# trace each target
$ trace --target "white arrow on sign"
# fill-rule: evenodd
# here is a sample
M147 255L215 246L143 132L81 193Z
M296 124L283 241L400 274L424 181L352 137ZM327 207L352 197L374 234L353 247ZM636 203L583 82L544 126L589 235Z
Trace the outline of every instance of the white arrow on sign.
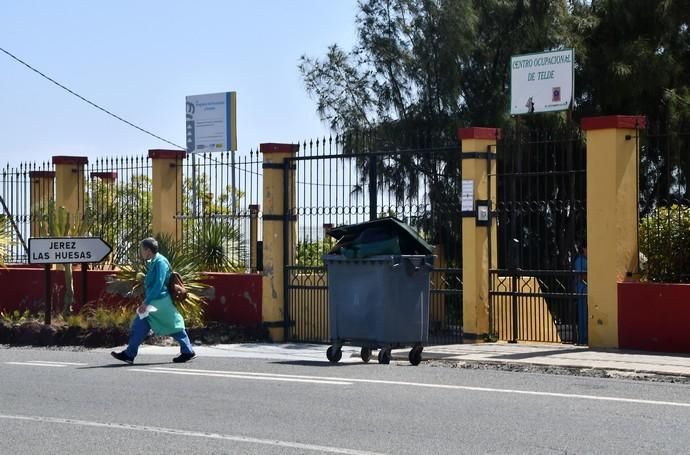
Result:
M99 237L47 237L43 238L29 238L29 264L94 263L100 262L108 256L112 250L111 246Z

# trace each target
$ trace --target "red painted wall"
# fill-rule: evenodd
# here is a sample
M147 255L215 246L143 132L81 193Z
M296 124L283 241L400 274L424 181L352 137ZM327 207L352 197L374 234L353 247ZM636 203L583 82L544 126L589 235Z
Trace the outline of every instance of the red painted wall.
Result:
M623 349L632 349L662 352L690 353L690 285L684 284L626 283L619 283L618 290L619 347Z
M208 273L209 277L207 283L215 289L215 295L209 303L205 313L207 321L217 321L248 325L256 325L262 323L262 279L260 274L240 274Z
M214 296L208 303L206 310L206 320L241 325L256 325L261 323L262 282L261 275L210 273L208 283L215 289ZM44 310L45 296L45 270L40 268L18 267L16 268L0 269L0 311L28 310L35 312ZM88 271L88 290L87 295L89 303L101 302L106 305L120 305L124 303L120 297L107 294L105 290L106 284L106 276L111 275L113 271ZM64 271L51 270L51 292L54 311L61 310L64 296ZM82 273L77 269L74 273L75 299L75 309L80 309L82 300Z

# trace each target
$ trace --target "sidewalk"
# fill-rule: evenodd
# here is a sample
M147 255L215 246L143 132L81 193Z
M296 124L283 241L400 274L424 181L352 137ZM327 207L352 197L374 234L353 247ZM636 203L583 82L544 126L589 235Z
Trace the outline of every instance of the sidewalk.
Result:
M634 373L646 373L662 375L680 375L690 378L690 354L660 354L614 350L600 350L569 345L551 344L526 344L487 343L483 344L467 344L424 347L423 360L531 365L588 369L612 370ZM282 344L248 343L196 347L197 354L204 357L224 357L289 361L298 362L326 362L326 350L329 345L315 344ZM179 348L175 346L164 347L143 345L140 351L144 355L177 355ZM359 363L359 347L344 346L341 363ZM407 362L409 349L393 350L393 360Z
M569 345L551 344L527 344L485 343L483 344L467 344L426 347L423 354L425 360L461 361L491 363L516 364L627 371L627 372L690 376L690 354L659 354L644 352L613 350L602 350ZM392 357L397 360L407 359L408 350L395 350Z

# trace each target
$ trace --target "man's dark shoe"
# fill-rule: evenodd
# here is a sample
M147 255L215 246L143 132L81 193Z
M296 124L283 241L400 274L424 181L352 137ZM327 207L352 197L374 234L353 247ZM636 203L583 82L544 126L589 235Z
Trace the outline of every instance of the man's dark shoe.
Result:
M133 364L134 359L130 358L125 351L124 351L117 353L113 351L112 353L111 351L111 356L116 359L129 364Z
M179 356L174 358L173 361L175 363L184 363L196 357L196 353L183 353Z

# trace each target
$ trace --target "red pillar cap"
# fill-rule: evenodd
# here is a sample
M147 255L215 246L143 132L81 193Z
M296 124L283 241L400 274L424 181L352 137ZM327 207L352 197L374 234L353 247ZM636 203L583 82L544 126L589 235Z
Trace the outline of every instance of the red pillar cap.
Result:
M83 165L88 164L88 157L80 156L52 156L52 163L56 165L61 164L70 164Z
M269 153L291 153L296 154L299 150L299 144L292 144L270 143L261 143L260 146L260 152L264 154Z
M610 116L605 116L589 117L581 119L581 126L583 130L616 129L629 129L646 128L646 116L616 115L612 115Z
M459 140L478 139L486 139L491 140L500 138L500 129L495 128L483 127L470 127L468 128L459 128L457 134Z
M149 158L154 159L186 159L186 152L181 150L161 149L149 149L148 154Z

